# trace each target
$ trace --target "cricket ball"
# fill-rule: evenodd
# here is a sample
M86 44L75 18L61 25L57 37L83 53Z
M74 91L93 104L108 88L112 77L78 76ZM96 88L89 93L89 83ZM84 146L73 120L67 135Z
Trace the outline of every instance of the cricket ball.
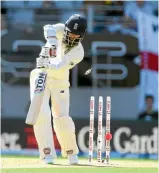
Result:
M106 141L107 140L111 140L112 138L112 134L111 133L107 133L105 136Z

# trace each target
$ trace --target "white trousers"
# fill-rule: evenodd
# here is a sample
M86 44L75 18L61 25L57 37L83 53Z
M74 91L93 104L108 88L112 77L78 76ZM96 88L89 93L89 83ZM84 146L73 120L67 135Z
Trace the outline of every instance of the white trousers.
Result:
M54 85L51 78L47 78L46 85L44 93L43 103L41 108L39 116L35 125L34 126L34 133L38 144L40 156L40 158L44 158L46 153L49 154L50 154L54 157L52 158L56 158L56 153L54 145L52 129L51 122L51 110L52 112L53 118L61 117L65 116L69 116L69 88L54 88ZM32 97L34 92L35 86L35 80L36 80L39 69L35 69L31 72L30 81L30 87L31 99ZM50 111L49 100L51 96L51 98L52 106Z

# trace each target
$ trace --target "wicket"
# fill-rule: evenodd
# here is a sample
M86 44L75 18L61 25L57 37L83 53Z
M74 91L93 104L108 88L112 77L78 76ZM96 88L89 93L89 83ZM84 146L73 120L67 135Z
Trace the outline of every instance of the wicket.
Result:
M102 163L102 146L103 138L102 133L103 115L103 96L99 96L98 105L98 128L97 145L97 159L98 163ZM95 107L95 98L96 97L92 96L90 98L90 121L89 138L89 163L91 163L93 159L93 148L94 148L93 144L94 126ZM110 126L111 108L111 98L112 97L108 96L106 98L106 134L110 133ZM110 158L110 140L108 140L104 139L106 140L105 143L106 158L105 159L106 163L109 164Z
M92 162L93 154L93 141L94 127L94 108L95 98L92 96L91 95L90 102L90 124L89 139L89 162Z

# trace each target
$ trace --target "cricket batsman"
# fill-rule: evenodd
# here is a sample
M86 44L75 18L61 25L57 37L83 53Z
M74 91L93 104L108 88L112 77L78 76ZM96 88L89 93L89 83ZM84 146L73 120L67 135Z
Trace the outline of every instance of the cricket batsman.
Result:
M54 159L56 158L56 152L54 146L52 129L51 124L51 110L53 117L53 124L55 132L61 147L62 156L68 158L69 164L78 164L78 159L77 155L79 151L76 141L75 128L74 123L72 119L69 115L69 85L70 87L69 78L69 70L73 68L78 63L83 60L84 56L84 50L81 42L83 39L87 29L87 21L82 15L74 14L67 20L65 24L60 23L52 25L44 25L44 35L47 42L41 51L39 58L36 59L37 65L36 69L31 71L30 80L31 100L35 90L35 86L37 75L41 72L46 72L47 77L46 77L44 94L41 109L35 125L34 126L34 132L38 145L40 154L40 158L46 163L54 163ZM50 97L52 105L50 111L49 102Z

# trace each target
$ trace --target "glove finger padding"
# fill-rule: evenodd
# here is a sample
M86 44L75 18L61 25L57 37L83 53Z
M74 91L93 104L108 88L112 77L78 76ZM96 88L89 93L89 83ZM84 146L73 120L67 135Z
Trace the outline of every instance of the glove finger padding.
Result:
M45 58L39 57L41 58L36 58L36 67L47 67L50 63L50 62L49 58Z
M57 56L57 50L56 46L51 46L50 48L50 52L49 53L51 58L53 58Z
M39 55L40 56L46 58L54 58L58 55L56 55L57 49L57 47L53 45L48 47L44 46L43 46Z
M65 157L69 155L77 155L79 151L78 148L76 141L75 130L75 126L73 121L71 117L69 116L66 116L62 117L54 118L54 129L56 133L57 137L61 147L62 152L62 156Z

